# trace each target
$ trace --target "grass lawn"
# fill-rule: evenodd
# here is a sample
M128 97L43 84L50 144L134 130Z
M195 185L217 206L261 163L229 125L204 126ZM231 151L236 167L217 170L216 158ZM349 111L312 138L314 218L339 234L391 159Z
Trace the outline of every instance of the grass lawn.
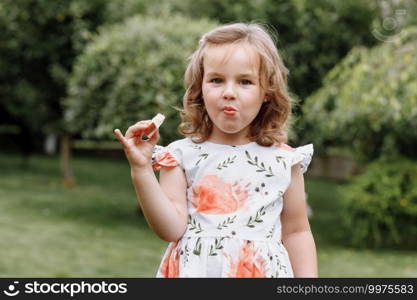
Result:
M340 239L342 229L340 211L340 203L338 195L337 187L343 183L326 179L317 178L313 178L306 176L305 183L308 196L308 201L313 210L313 215L310 221L311 226L315 239L318 256L319 275L322 277L417 277L417 251L392 250L382 249L374 249L370 250L364 249L354 249L344 246L343 240Z
M69 189L62 186L59 175L59 163L57 157L34 156L28 169L21 168L19 155L1 154L0 160L0 277L154 277L162 255L168 243L159 239L148 227L144 218L137 213L137 202L131 181L129 168L126 161L120 161L77 157L72 162L77 181L76 187ZM379 250L358 250L345 248L337 241L339 220L336 187L338 183L322 179L306 177L306 188L314 214L311 223L316 240L319 259L320 277L417 277L417 253L409 251Z

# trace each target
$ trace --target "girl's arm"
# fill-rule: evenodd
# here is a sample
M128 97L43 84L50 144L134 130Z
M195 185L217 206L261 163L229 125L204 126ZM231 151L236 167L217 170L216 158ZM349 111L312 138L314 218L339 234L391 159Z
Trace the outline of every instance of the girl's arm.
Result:
M138 200L146 220L153 231L162 239L169 242L173 242L179 240L185 232L187 225L186 187L186 181L185 176L182 170L179 166L172 168L162 168L160 172L160 183L158 183L151 166L145 169L131 169L132 180Z
M132 180L140 206L149 225L154 232L162 239L169 242L176 241L181 238L186 229L187 225L186 188L186 181L184 173L179 166L169 169L161 169L159 184L152 168L151 162L153 150L159 138L159 134L158 130L148 141L143 141L142 137L149 132L153 128L150 120L146 120L129 127L124 137L118 128L114 131L117 138L122 145L131 168L131 174Z
M289 254L295 277L318 277L316 250L313 236L311 232L307 214L307 207L305 197L304 178L298 163L291 168L291 182L287 190L284 195L283 206L283 210L281 215L282 231L282 241Z

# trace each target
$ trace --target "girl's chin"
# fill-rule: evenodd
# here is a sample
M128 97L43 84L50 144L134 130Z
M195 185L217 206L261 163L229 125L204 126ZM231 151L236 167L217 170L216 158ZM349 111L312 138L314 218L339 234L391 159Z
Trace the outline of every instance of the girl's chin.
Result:
M223 126L225 127L218 127L223 133L228 134L236 134L243 130L243 128L231 127Z
M244 131L245 126L241 126L240 122L237 122L239 121L235 119L233 120L229 118L227 119L223 119L219 120L216 122L214 122L214 124L218 129L224 133L229 134L235 134L241 132L243 129Z

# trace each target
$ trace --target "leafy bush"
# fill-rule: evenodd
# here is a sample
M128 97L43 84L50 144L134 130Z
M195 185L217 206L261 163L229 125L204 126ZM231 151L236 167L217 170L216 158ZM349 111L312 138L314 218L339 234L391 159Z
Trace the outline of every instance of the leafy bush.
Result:
M345 228L345 238L351 245L359 247L393 247L408 248L417 247L417 162L402 158L394 160L379 160L369 164L366 173L355 177L351 183L341 188L340 192L343 202L343 221Z
M309 128L307 140L314 140L317 150L321 152L325 151L326 146L332 145L345 146L351 149L356 158L363 161L370 161L381 156L390 157L398 154L408 157L416 157L417 135L417 89L415 73L417 69L417 27L410 27L403 30L396 41L384 43L372 49L356 48L324 78L324 86L307 99L303 108L305 119L302 127Z
M377 18L378 11L375 6L375 1L367 1L347 0L343 1L323 0L310 1L288 0L244 0L240 1L228 0L182 0L183 6L177 5L177 9L194 18L209 17L222 23L241 21L256 21L270 25L278 34L278 47L282 52L284 60L290 71L289 83L292 91L303 99L313 91L321 86L321 81L325 74L341 60L349 51L352 47L360 45L370 46L378 42L370 33L373 20Z
M105 3L103 0L96 0L86 1L82 0L52 1L28 0L24 1L2 0L0 4L0 30L1 34L0 53L0 110L5 111L15 123L32 133L47 132L60 132L62 129L61 125L62 113L61 99L66 96L66 81L74 60L88 40L88 33L95 30L102 23Z
M229 0L174 0L156 1L134 0L113 0L107 2L107 22L117 22L135 14L140 14L150 16L159 16L162 12L179 13L195 20L203 18L209 18L220 23L243 22L260 22L268 25L278 32L278 45L290 70L290 84L293 91L303 99L321 85L321 80L327 72L343 58L353 46L364 45L369 46L378 43L371 33L373 22L378 16L377 4L380 0L363 1L351 0L338 1L330 0L303 1L297 0L243 0L239 1Z
M206 20L194 21L179 15L166 15L159 18L141 16L137 15L128 19L123 23L104 27L86 48L84 52L77 58L72 75L69 81L69 96L66 102L66 119L69 130L73 132L81 132L83 138L114 138L113 129L118 128L125 130L139 120L150 119L158 112L163 113L167 118L161 129L161 136L171 140L179 136L176 129L179 123L179 114L173 107L181 105L184 92L183 77L188 58L195 49L202 34L217 25Z

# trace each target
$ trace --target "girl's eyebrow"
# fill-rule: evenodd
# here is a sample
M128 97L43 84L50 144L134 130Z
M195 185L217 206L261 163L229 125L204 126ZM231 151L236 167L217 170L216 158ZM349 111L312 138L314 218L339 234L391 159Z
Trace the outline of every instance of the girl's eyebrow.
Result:
M243 74L238 74L238 77L253 77L257 78L257 76L255 74L251 73L241 73ZM206 75L208 76L218 76L218 75L222 76L222 74L217 72L211 72Z

